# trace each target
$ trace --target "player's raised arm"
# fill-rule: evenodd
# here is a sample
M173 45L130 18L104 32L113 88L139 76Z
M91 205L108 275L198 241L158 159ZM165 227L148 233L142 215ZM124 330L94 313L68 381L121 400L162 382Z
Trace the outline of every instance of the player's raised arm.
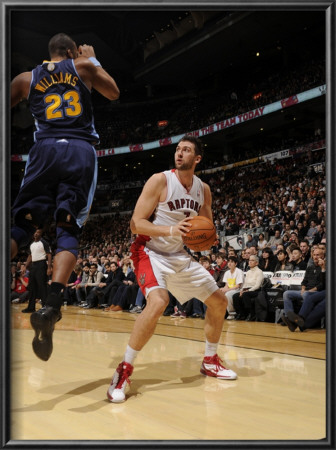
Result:
M76 68L79 72L80 76L91 90L91 86L104 96L110 100L115 100L119 98L120 92L115 80L103 69L100 63L96 58L94 50L92 46L84 44L78 47L79 56L76 60Z

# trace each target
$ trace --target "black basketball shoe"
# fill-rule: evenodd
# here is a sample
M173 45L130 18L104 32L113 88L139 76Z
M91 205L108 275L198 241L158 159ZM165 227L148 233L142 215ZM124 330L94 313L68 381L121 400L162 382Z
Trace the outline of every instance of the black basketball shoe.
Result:
M62 318L62 315L59 309L47 304L47 305L32 313L30 317L30 321L35 333L32 343L33 350L37 357L45 361L49 359L52 353L53 349L52 336L56 322ZM48 296L47 300L57 300L57 295L53 293Z

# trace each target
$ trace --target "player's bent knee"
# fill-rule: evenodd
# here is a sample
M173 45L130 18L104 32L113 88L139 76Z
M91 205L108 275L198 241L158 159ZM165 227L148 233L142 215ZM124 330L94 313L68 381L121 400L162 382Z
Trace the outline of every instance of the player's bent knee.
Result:
M204 302L206 305L208 307L216 309L221 309L226 310L228 302L227 298L223 292L219 289L216 291Z
M162 315L169 303L169 298L164 295L160 295L159 290L153 290L149 295L147 299L147 304L146 309L147 309L153 313L151 314L158 316L158 317Z

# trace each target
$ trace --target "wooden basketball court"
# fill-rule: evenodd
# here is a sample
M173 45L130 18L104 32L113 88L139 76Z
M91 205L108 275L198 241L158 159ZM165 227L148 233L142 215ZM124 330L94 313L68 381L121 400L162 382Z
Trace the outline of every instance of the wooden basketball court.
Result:
M178 440L189 441L292 440L320 440L326 438L326 331L319 329L291 333L288 328L270 323L225 321L219 352L226 365L238 373L238 381L224 381L202 376L199 371L204 351L203 319L161 317L154 336L137 357L127 401L121 404L110 403L106 397L107 388L116 367L122 358L136 315L125 312L105 312L93 309L86 310L72 306L62 307L63 319L56 324L53 354L48 362L41 361L33 353L31 343L34 333L30 327L29 314L20 313L25 305L11 305L12 318L11 399L11 440L98 440L117 441Z

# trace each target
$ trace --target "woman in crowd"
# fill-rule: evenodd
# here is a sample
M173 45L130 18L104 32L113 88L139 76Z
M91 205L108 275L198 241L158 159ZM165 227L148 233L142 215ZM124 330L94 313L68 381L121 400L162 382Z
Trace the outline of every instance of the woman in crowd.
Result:
M275 267L274 272L281 271L293 271L293 264L292 264L287 260L289 259L288 256L287 252L283 250L279 250L276 255L278 262L277 262Z
M262 257L259 264L260 269L264 272L274 272L275 267L277 263L277 260L273 253L273 252L270 247L265 247L262 252Z

